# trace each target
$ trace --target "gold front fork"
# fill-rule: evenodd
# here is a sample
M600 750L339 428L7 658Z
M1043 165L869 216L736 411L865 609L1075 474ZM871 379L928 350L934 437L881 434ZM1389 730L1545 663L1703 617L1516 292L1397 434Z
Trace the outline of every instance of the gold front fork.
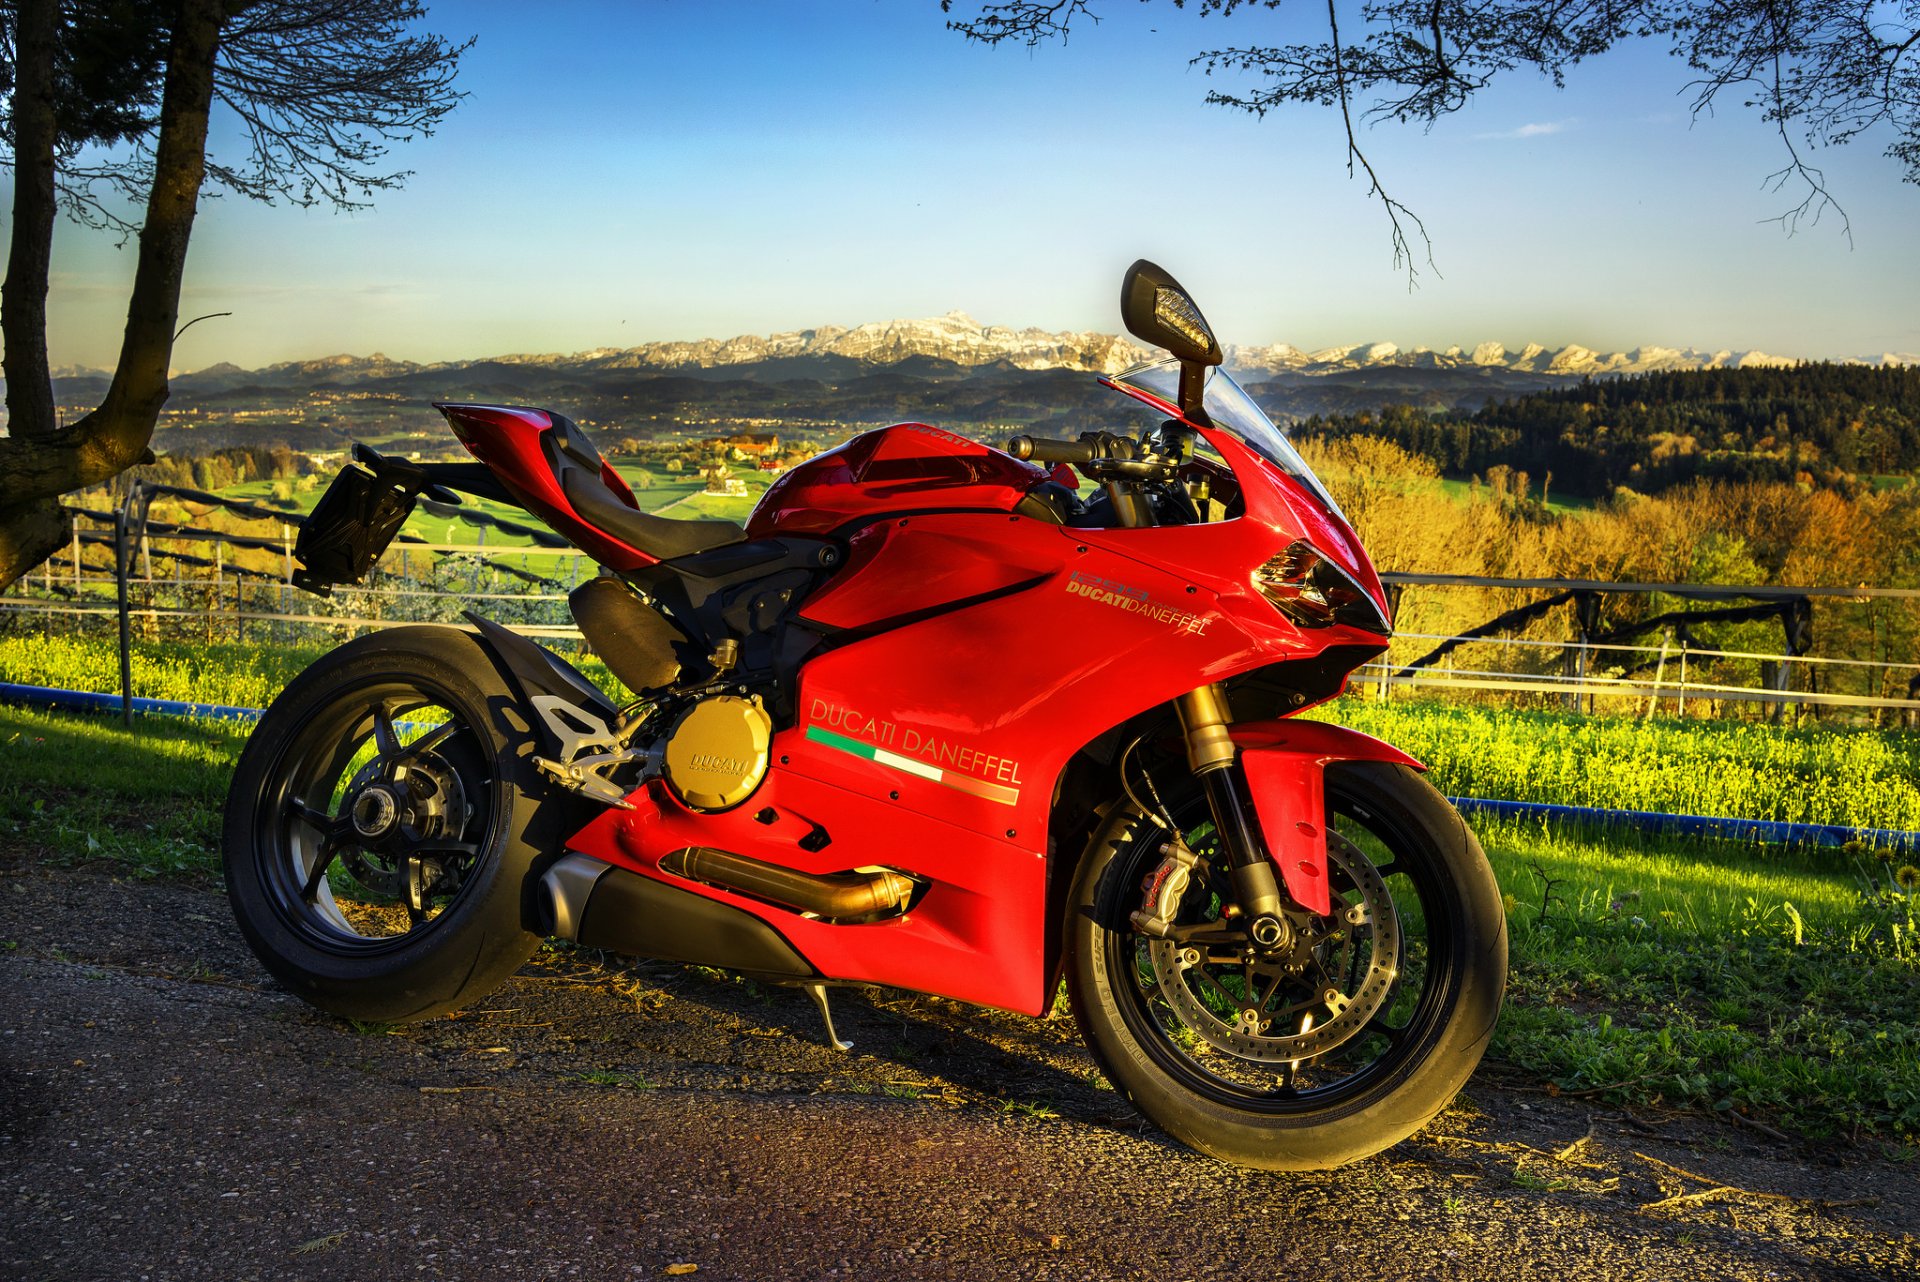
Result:
M1264 948L1282 945L1290 933L1282 914L1282 901L1274 868L1258 829L1243 771L1236 768L1238 757L1230 732L1231 715L1225 691L1214 683L1194 690L1175 700L1184 733L1190 769L1203 783L1239 906L1248 920L1251 937Z
M1178 698L1175 703L1184 731L1190 768L1197 777L1233 764L1237 754L1229 729L1232 718L1224 690L1216 683L1196 689Z

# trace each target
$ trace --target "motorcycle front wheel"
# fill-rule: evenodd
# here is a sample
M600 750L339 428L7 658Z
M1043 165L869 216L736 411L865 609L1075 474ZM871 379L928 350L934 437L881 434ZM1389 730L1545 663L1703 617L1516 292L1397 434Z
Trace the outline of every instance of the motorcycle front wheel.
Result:
M1162 861L1167 834L1134 805L1119 805L1096 833L1076 875L1065 932L1069 996L1084 1036L1112 1085L1160 1128L1192 1147L1240 1165L1271 1169L1323 1169L1347 1164L1397 1143L1425 1125L1453 1099L1481 1059L1499 1013L1507 966L1505 920L1499 890L1477 841L1452 807L1421 775L1403 766L1359 761L1330 765L1326 772L1331 916L1301 922L1279 948L1255 945L1236 906L1206 803L1196 785L1166 796L1170 817L1199 861L1166 935L1142 934L1131 920Z
M266 711L239 759L225 811L224 872L229 899L242 933L272 975L307 1001L342 1018L383 1022L412 1021L458 1009L497 987L530 956L540 940L523 925L535 865L556 839L554 806L530 758L536 745L511 691L473 635L452 627L420 626L377 632L332 650L296 678Z

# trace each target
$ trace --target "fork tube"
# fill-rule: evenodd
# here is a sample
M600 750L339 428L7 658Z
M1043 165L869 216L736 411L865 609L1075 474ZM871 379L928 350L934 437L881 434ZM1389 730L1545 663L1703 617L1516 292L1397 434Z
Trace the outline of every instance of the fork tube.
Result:
M1277 919L1281 911L1281 899L1273 867L1260 835L1243 771L1238 768L1237 751L1228 729L1231 719L1225 693L1217 684L1198 688L1175 701L1184 731L1190 770L1201 779L1228 861L1230 873L1241 909L1253 920Z
M1119 527L1128 528L1148 527L1153 524L1151 508L1143 494L1139 482L1117 479L1105 482L1104 487L1108 495L1115 522Z

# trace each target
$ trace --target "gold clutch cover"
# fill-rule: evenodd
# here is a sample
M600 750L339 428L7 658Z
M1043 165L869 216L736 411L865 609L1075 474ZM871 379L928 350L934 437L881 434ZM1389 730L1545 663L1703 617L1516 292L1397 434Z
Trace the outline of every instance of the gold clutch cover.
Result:
M758 787L767 770L772 724L759 699L722 696L702 700L682 716L669 733L664 762L664 776L675 794L690 807L706 810L726 809L747 799Z

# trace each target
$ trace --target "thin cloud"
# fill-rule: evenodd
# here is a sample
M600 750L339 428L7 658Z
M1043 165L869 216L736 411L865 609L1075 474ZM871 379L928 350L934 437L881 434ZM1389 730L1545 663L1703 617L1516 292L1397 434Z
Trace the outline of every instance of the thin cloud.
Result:
M1554 135L1563 133L1574 121L1529 122L1510 130L1480 133L1473 136L1480 140L1503 140L1524 139Z

